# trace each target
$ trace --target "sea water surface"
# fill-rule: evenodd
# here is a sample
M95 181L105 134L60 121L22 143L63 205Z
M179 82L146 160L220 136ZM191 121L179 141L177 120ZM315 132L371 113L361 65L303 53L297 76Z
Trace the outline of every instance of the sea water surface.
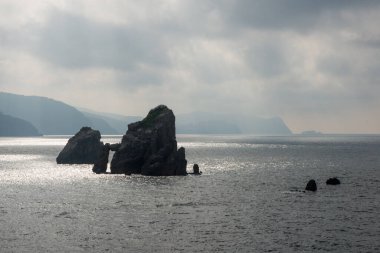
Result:
M271 137L243 136L210 136L178 135L178 143L185 147L189 172L194 163L198 163L203 174L198 176L158 177L92 174L91 165L56 165L55 158L68 140L68 136L49 136L34 138L0 138L0 252L265 252L380 252L380 136L330 136L308 137L299 136ZM302 192L309 179L316 179L318 186L318 192ZM326 186L325 181L336 175L343 183L338 186ZM121 136L105 136L102 141L115 143L120 141Z

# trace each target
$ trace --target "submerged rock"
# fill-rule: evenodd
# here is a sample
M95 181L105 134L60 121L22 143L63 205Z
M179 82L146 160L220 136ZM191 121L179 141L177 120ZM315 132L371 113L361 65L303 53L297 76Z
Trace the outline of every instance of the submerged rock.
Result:
M55 161L59 164L94 164L97 160L99 154L103 148L103 144L100 140L101 137L100 132L89 127L82 127L78 133L77 133L71 138L69 140L62 151L61 151Z
M185 150L182 146L178 151L175 130L175 117L172 111L164 105L160 105L150 111L146 117L142 120L128 125L128 129L122 140L120 147L116 151L111 162L111 173L116 174L138 174L159 176L182 175L186 175L186 168L187 162L185 158Z
M326 182L327 185L338 185L340 184L340 180L338 178L334 177L333 178L329 178Z
M317 185L315 180L310 180L307 184L305 190L308 191L317 191Z

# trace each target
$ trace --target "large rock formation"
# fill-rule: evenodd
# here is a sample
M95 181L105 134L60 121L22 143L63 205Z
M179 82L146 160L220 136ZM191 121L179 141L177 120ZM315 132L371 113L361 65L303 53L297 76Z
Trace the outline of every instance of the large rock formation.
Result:
M159 176L180 175L186 175L186 166L187 162L185 158L185 149L181 147L178 151L177 146L175 128L175 117L172 111L164 105L160 105L150 111L146 117L142 120L128 125L128 129L122 140L120 147L115 153L111 163L111 173L118 174L138 174Z
M100 140L101 136L99 131L91 129L90 127L82 127L79 132L74 135L68 142L64 148L59 154L56 160L58 164L94 164L98 159L100 153L103 149L103 144Z

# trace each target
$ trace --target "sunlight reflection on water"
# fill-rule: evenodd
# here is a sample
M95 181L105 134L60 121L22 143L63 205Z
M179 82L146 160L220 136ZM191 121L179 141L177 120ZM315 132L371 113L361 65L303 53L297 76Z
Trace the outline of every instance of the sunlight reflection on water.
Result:
M0 146L61 146L66 144L68 137L54 138L50 137L42 138L38 138L38 141L36 141L36 138L0 138Z
M58 250L65 252L294 252L332 251L337 252L379 252L379 197L380 140L348 142L338 141L329 142L324 139L298 140L294 138L258 138L254 139L213 137L179 138L179 145L185 146L189 172L194 163L198 163L203 174L199 176L171 177L149 177L138 175L96 175L91 172L92 165L56 165L55 158L68 140L69 136L38 138L0 138L0 227L1 252L54 252ZM318 184L318 192L304 194L302 190L309 178L315 178ZM338 187L325 186L324 180L330 176L339 176L343 183ZM103 142L119 143L121 136L105 136Z
M11 162L19 161L34 160L39 159L43 157L42 155L25 155L19 154L21 155L9 154L0 154L0 161L4 161Z
M48 184L52 183L56 184L61 183L65 183L82 180L96 177L92 173L88 173L88 171L91 171L92 165L55 165L54 163L41 161L37 162L29 161L32 159L25 159L28 163L23 163L22 160L14 160L18 162L12 165L8 164L5 169L2 169L2 180L1 178L2 183L19 184L29 185L30 184Z
M240 143L233 143L213 142L180 142L179 141L178 146L182 146L186 148L246 148L250 149L263 148L271 148L269 149L276 148L286 148L289 146L288 145L268 144L260 144Z

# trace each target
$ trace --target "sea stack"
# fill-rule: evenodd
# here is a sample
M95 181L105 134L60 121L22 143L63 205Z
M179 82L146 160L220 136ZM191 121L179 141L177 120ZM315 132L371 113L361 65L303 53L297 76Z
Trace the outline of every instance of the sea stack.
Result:
M94 130L90 127L82 127L78 133L77 133L71 138L69 140L62 151L61 151L55 161L59 164L94 164L98 159L98 157L103 148L103 143L100 141L101 137L99 130Z
M92 171L97 174L106 173L108 163L108 159L110 150L110 145L109 143L105 143L107 144L103 145L101 150L98 154L98 157L95 163L94 164Z
M175 117L172 111L166 105L159 105L150 111L146 117L142 120L128 125L128 129L122 140L120 147L115 153L111 162L111 173L116 174L137 174L157 176L187 175L186 168L187 162L185 158L185 149L182 147L177 150L177 146L175 124Z
M198 164L194 164L193 167L193 174L196 175L201 175L202 173L199 169L199 165Z

